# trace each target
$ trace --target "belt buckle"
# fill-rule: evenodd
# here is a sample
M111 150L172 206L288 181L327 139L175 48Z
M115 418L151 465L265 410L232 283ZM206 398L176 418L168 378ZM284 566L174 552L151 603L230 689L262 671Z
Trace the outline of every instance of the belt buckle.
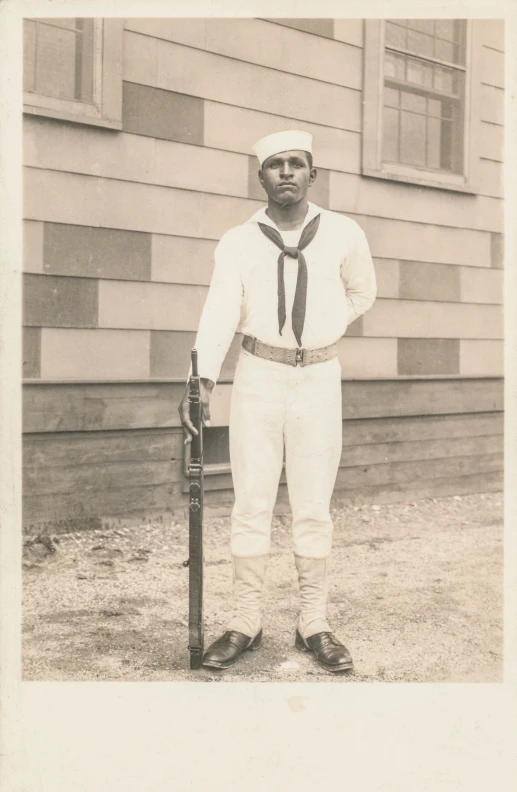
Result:
M299 364L303 366L304 358L304 351L306 351L302 348L298 348L296 349L295 358L295 367Z

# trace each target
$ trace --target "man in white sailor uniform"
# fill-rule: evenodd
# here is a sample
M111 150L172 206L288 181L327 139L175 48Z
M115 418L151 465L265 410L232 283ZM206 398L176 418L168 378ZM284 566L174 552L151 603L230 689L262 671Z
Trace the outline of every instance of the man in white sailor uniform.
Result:
M243 345L235 373L230 410L230 453L235 499L231 520L231 548L236 609L223 635L207 649L202 662L207 667L226 668L237 662L244 651L257 649L262 641L261 596L270 548L271 521L284 459L292 519L293 548L300 589L300 612L295 634L295 647L313 654L320 665L333 673L352 669L351 654L333 634L326 617L333 526L329 510L342 450L342 412L341 369L336 346L349 324L371 307L377 294L374 267L365 234L355 220L308 202L308 190L318 176L312 162L312 135L294 129L266 136L252 148L261 166L257 176L268 197L268 206L257 211L248 221L226 232L216 247L213 276L196 337L204 423L210 426L209 398L236 330L243 332ZM179 409L187 444L195 430L190 421L186 390Z

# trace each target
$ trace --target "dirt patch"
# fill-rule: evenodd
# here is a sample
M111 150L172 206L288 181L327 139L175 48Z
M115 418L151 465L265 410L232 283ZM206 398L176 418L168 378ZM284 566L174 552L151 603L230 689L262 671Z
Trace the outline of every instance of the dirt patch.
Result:
M238 664L225 672L210 670L190 671L187 645L188 571L183 565L188 553L187 524L147 524L110 532L93 531L27 539L24 549L23 632L23 667L25 680L244 681L322 681L493 682L502 680L503 629L502 624L502 494L491 494L423 500L416 503L339 508L332 512L335 526L329 610L329 622L355 658L354 675L332 675L317 666L311 656L294 649L294 633L298 610L298 590L292 550L290 519L284 515L274 519L271 553L264 596L263 645L257 652L246 653ZM211 518L205 525L205 639L206 645L223 631L232 609L228 518Z

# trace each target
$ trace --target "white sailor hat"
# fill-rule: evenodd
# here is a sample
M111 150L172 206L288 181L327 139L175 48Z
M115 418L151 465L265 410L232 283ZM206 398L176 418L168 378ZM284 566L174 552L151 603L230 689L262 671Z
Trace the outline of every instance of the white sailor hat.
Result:
M257 157L261 166L265 160L274 155L284 151L298 150L305 151L312 154L312 134L298 130L289 130L271 134L259 140L253 147L253 151Z

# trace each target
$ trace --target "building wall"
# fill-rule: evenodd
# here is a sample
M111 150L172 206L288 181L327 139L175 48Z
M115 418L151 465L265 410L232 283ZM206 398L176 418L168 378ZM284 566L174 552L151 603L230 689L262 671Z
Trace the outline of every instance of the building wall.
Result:
M27 115L24 121L25 202L24 217L24 520L29 531L50 523L55 530L97 524L103 518L142 518L185 509L184 449L177 413L198 321L211 276L213 250L223 231L249 217L264 201L250 147L263 134L295 126L313 132L319 174L311 196L314 202L353 217L365 229L375 261L379 290L374 308L352 325L338 347L343 370L344 449L335 498L356 502L488 490L502 486L502 284L503 246L502 165L504 67L502 22L483 21L482 116L479 129L470 131L481 141L481 184L479 194L470 195L361 177L363 20L128 20L124 29L123 127L121 132ZM231 383L240 341L236 336L213 399L213 430L206 435L208 460L207 501L215 509L228 509L231 499L226 432ZM282 483L278 506L287 500Z

